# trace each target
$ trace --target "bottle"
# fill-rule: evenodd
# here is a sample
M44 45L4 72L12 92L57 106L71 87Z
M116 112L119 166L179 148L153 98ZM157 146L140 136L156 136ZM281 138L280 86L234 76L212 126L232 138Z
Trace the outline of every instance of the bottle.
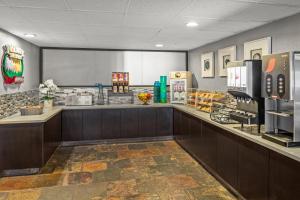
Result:
M129 92L129 72L125 72L124 75L124 92L127 93Z
M163 103L167 103L167 76L160 76L160 102Z
M112 84L113 86L112 87L113 93L117 93L118 91L118 74L115 72L113 72L112 75Z
M154 86L154 98L153 99L154 103L160 103L160 82L159 81L155 81Z

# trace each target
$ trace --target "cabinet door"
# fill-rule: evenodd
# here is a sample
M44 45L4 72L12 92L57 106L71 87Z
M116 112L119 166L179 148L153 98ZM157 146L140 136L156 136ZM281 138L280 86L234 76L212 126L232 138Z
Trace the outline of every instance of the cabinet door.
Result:
M35 123L33 124L29 124L7 125L0 125L0 172L3 170L34 168L41 168L43 165L43 125L39 123Z
M270 152L270 167L269 186L270 200L298 200L300 196L300 163L296 161L274 152Z
M181 120L181 112L176 109L174 109L173 114L173 124L174 134L174 138L177 140L181 133L181 124L180 126Z
M44 156L43 163L46 164L46 163L49 159L56 149L60 144L62 140L61 126L61 122L62 118L61 117L61 113L58 113L46 122L44 124L44 143L43 150Z
M203 121L202 124L202 137L199 150L200 150L200 158L206 165L212 169L216 170L217 160L217 132L214 125L208 123Z
M106 139L116 139L120 138L121 128L121 110L119 109L104 109L102 112L102 128L103 138Z
M82 134L82 128L83 120L82 111L80 110L64 110L62 114L62 135L63 141L79 141L83 139Z
M154 137L156 134L156 109L150 108L142 108L144 109L139 109L139 131L140 137Z
M157 119L156 126L157 130L156 131L157 136L169 136L173 135L173 109L171 108L157 108L156 111L157 111L156 115L157 113L156 121Z
M185 149L188 149L188 140L190 136L190 115L183 112L181 112L181 119L179 123L180 127L180 133L177 138L178 143L182 145Z
M139 109L122 109L121 112L121 138L136 138L140 137L139 132Z
M98 110L94 109L96 110L84 110L83 113L83 140L98 140L103 139L102 134L102 110Z
M269 156L269 151L261 146L249 141L245 140L246 139L241 139L239 146L238 170L238 188L241 195L250 200L264 200L268 199L268 190Z
M219 133L217 137L217 171L220 176L228 183L234 188L237 189L238 163L238 138L231 133L229 133L219 128L218 133Z
M191 117L190 122L190 134L189 143L188 141L190 148L191 152L196 158L200 159L201 151L201 146L200 148L202 137L202 123L200 119L193 117Z

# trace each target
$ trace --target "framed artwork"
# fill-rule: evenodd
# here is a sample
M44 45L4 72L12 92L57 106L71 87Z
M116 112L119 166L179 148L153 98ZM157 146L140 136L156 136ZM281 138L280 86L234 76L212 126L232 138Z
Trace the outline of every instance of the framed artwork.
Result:
M272 45L272 41L271 37L268 37L260 39L244 43L244 60L261 60L262 58L262 56L267 55L272 53L272 48L271 50Z
M201 57L201 67L202 77L214 77L214 52L209 52L211 53L202 54Z
M232 46L228 47L221 49L218 50L218 58L219 68L218 72L219 76L227 76L227 64L232 61L235 61L236 59L236 46Z

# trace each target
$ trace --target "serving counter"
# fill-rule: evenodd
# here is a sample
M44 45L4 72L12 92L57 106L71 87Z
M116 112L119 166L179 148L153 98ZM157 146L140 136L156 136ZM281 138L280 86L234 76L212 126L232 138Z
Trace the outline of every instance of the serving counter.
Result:
M237 124L233 125L223 125L210 120L209 114L198 111L188 106L167 104L155 104L147 106L139 105L117 105L57 107L41 116L13 116L0 120L0 170L4 171L8 169L38 169L43 166L59 144L68 145L119 142L130 142L175 139L179 144L231 190L246 199L296 199L300 194L299 188L300 184L300 148L286 148L263 139L259 136L252 135L236 129Z

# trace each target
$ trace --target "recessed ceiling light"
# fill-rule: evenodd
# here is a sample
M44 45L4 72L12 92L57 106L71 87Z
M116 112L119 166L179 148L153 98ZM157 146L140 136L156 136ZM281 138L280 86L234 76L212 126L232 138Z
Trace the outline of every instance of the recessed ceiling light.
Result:
M32 38L36 37L36 34L29 33L25 33L24 36L30 38Z
M198 23L196 22L189 22L185 25L188 27L197 27L198 25Z
M160 48L164 46L163 44L156 44L155 46L158 48Z

